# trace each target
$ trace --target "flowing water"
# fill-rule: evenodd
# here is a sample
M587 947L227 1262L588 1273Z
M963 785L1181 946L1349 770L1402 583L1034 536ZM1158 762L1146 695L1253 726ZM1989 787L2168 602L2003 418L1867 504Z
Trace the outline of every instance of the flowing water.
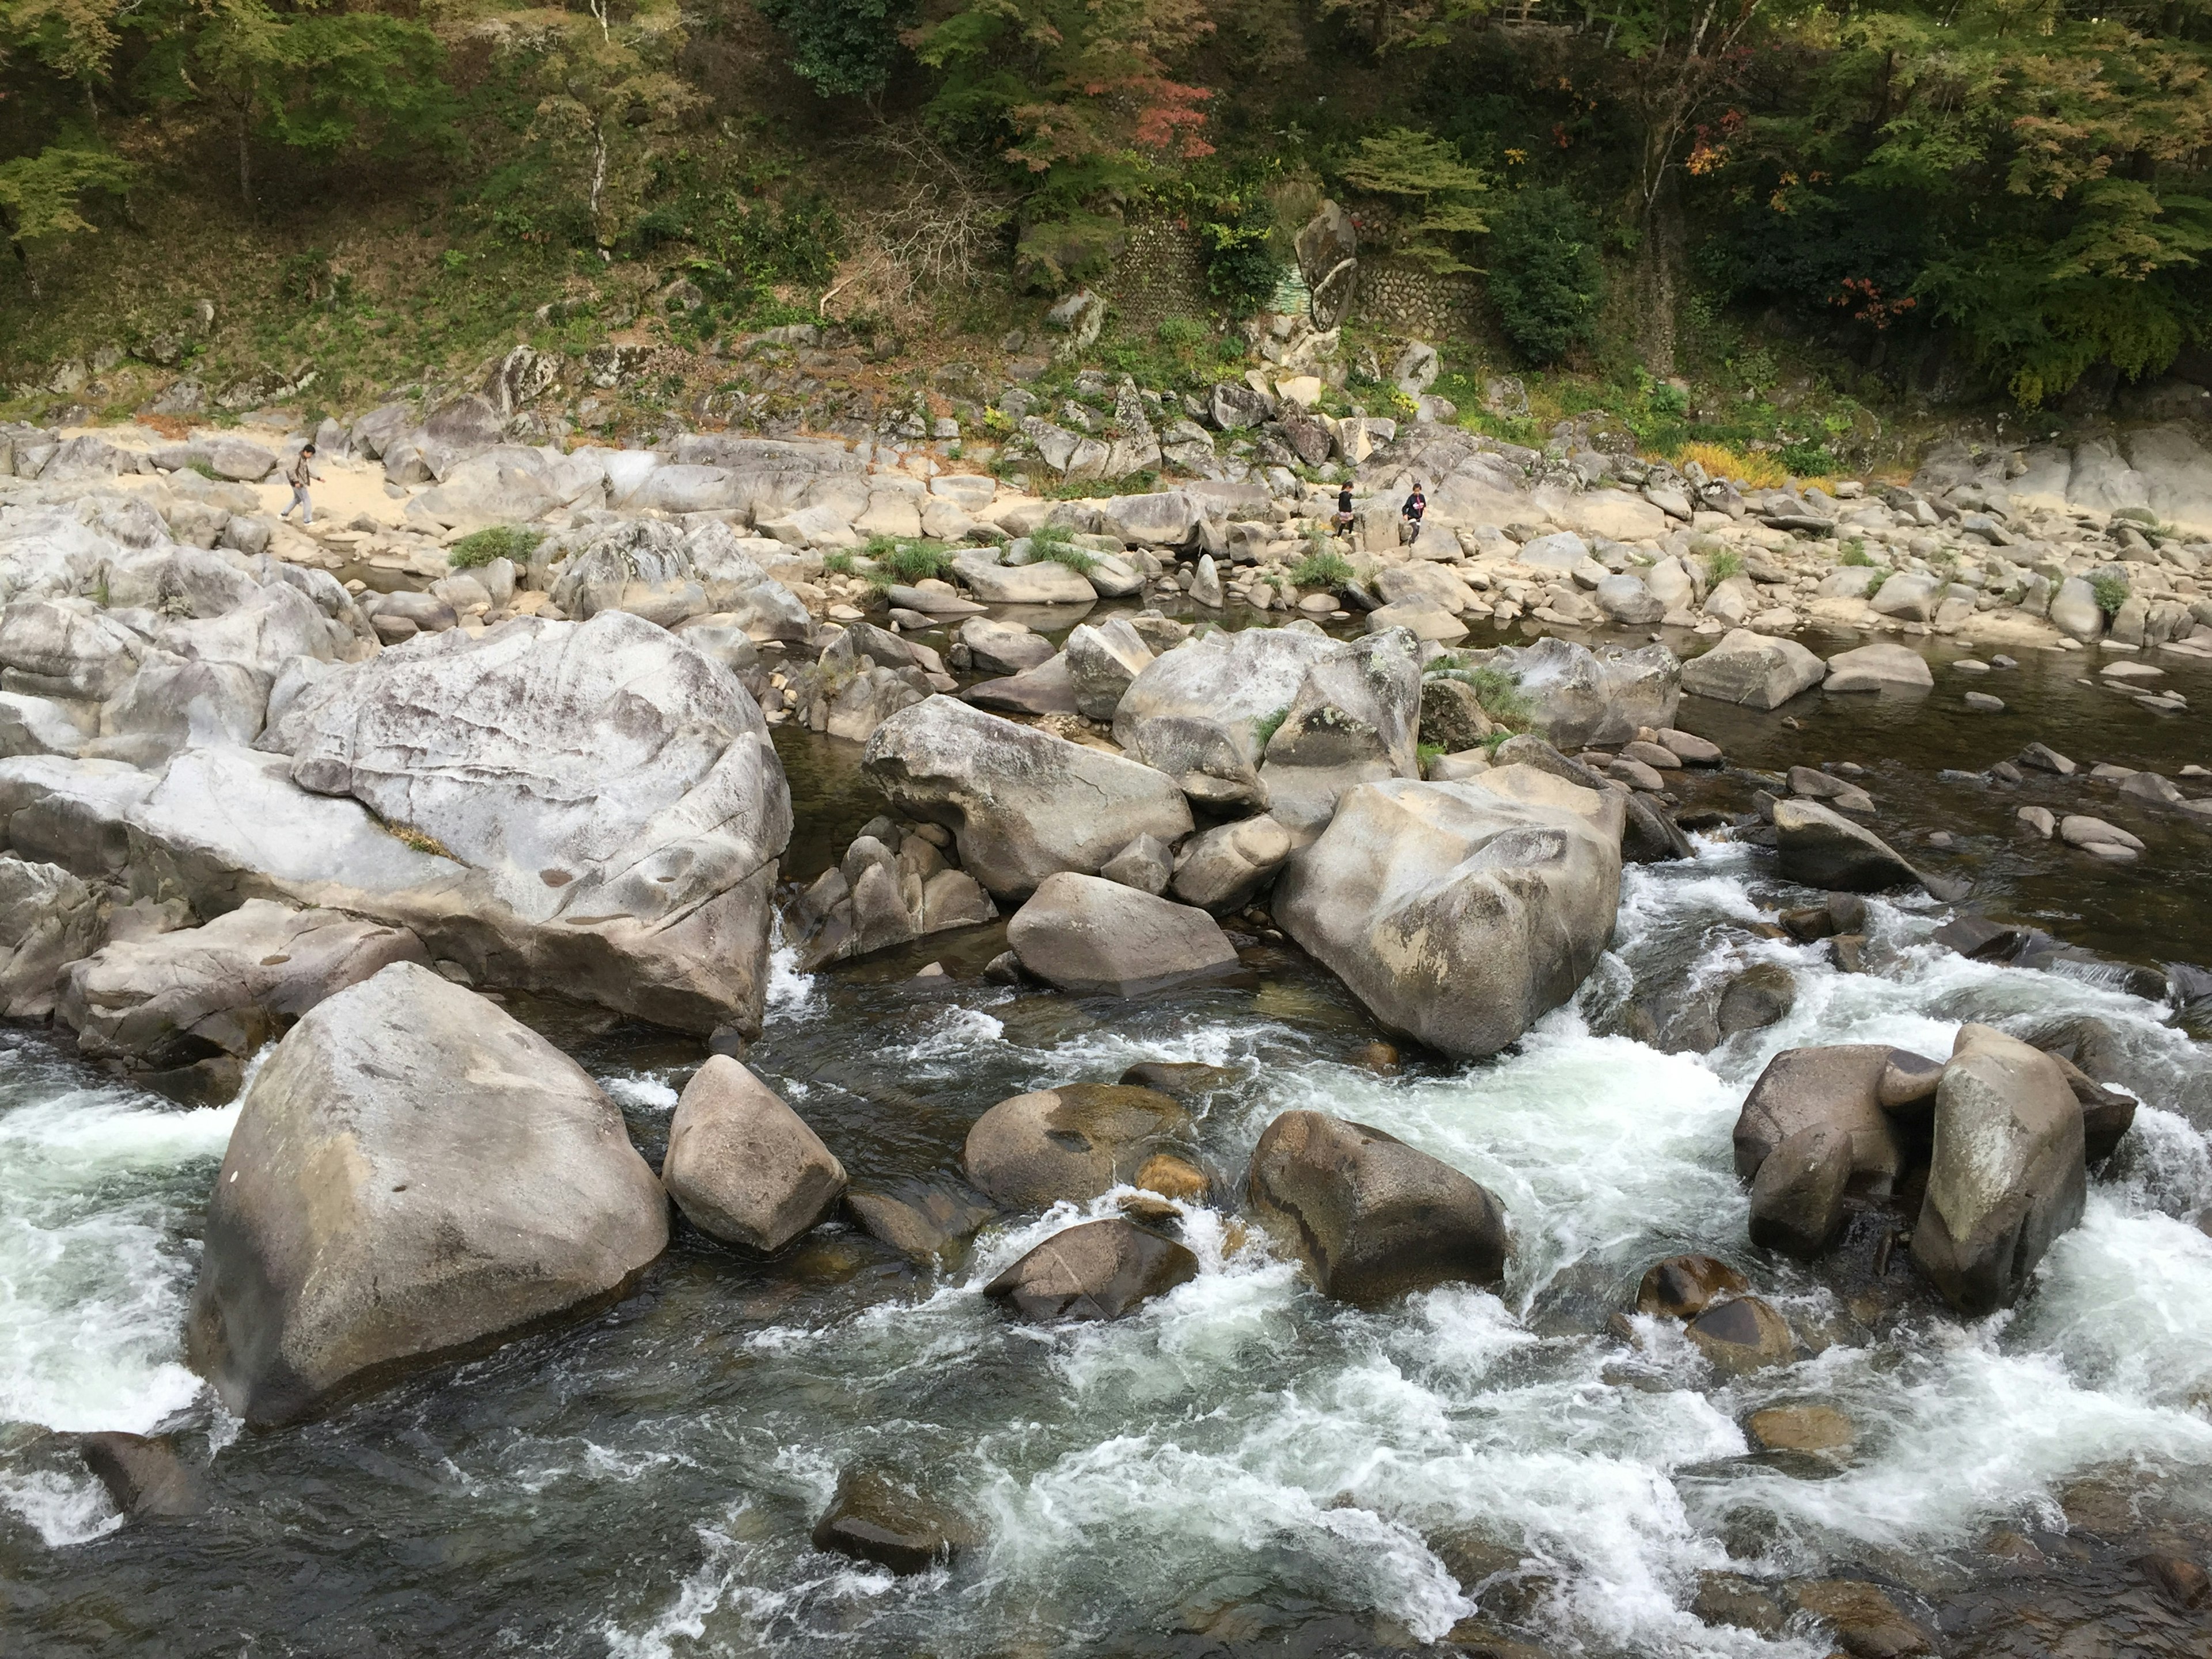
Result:
M1310 1106L1383 1127L1482 1180L1512 1215L1517 1254L1499 1292L1449 1287L1364 1312L1325 1301L1222 1210L1190 1209L1179 1227L1200 1275L1116 1324L1042 1329L1009 1322L978 1286L1077 1212L1005 1220L947 1271L926 1270L839 1226L774 1264L744 1263L685 1231L633 1297L592 1322L413 1379L304 1428L241 1434L179 1362L203 1201L235 1109L187 1110L107 1080L41 1030L0 1032L0 1652L45 1655L1340 1655L1419 1650L1472 1620L1559 1653L1821 1656L1832 1644L1800 1622L1774 1637L1703 1622L1689 1610L1703 1572L1876 1577L1942 1627L1952 1652L2032 1652L2017 1633L2141 1601L2131 1551L2212 1531L2212 1066L2142 970L2209 951L2212 835L2114 807L2100 787L2037 779L2013 792L1938 776L2045 738L2075 756L2179 770L2198 728L2076 683L2079 659L2038 659L1997 684L2014 712L1978 721L1958 714L1952 686L1917 704L1837 698L1784 720L1688 701L1683 716L1750 766L1855 759L1908 853L1977 881L1976 901L2106 957L2045 973L1969 962L1927 941L1946 910L1929 900L1875 902L1869 973L1759 931L1789 890L1755 848L1708 840L1694 862L1630 872L1613 948L1579 997L1492 1062L1373 1072L1359 1058L1379 1034L1336 983L1286 948L1253 943L1240 979L1127 1004L993 987L978 976L1004 931L988 927L809 978L782 969L754 1065L869 1183L954 1171L967 1125L994 1101L1054 1080L1112 1079L1137 1060L1205 1060L1235 1075L1203 1108L1205 1162L1225 1189L1276 1113ZM1840 1262L1811 1271L1752 1251L1729 1134L1743 1092L1773 1052L1803 1043L1881 1041L1942 1056L1966 1019L2023 1030L2092 1020L2102 1071L2143 1099L2135 1129L2019 1310L1972 1324L1943 1313L1860 1227ZM1651 1261L1687 1249L1731 1259L1793 1320L1809 1357L1738 1382L1718 1379L1669 1323L1621 1315ZM949 1566L907 1580L813 1552L806 1538L842 1467L884 1466L963 1510L986 1540ZM1788 964L1800 985L1791 1013L1706 1055L1663 1054L1608 1031L1631 990L1761 959ZM516 1001L605 1082L653 1162L698 1049L684 1039ZM123 1525L66 1437L94 1428L172 1431L210 1492L204 1516ZM808 872L874 810L842 745L785 734ZM2087 804L2145 834L2150 856L2120 870L2017 835L2010 815L2021 799ZM1753 1453L1741 1424L1767 1404L1837 1406L1858 1431L1839 1471ZM2212 1634L2171 1609L2074 1652L2205 1652ZM2058 1565L2024 1578L1984 1548L2000 1528L2042 1540ZM1738 805L1758 781L1739 774L1698 786Z

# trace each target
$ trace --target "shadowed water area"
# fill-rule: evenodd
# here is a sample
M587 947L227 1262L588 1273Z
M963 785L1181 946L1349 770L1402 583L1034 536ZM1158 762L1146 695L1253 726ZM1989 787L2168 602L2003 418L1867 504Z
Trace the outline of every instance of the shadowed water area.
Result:
M2212 1609L2186 1607L2140 1564L2160 1552L2205 1559L2212 1521L2212 1063L2163 997L2164 963L2212 959L2212 834L2083 778L1961 779L2040 738L2074 758L2160 770L2211 759L2195 715L2159 715L2094 684L2094 653L2046 654L1970 681L1934 646L1937 689L1922 699L1806 696L1772 715L1686 698L1680 724L1723 744L1731 768L1680 785L1683 805L1741 811L1790 764L1857 763L1893 844L1931 872L1972 878L1972 909L2038 926L2091 957L2045 973L1970 961L1929 941L1950 908L1918 896L1872 902L1868 972L1839 972L1825 948L1767 936L1773 912L1819 896L1777 881L1770 853L1706 837L1695 860L1629 871L1613 947L1579 996L1492 1061L1370 1070L1363 1053L1381 1034L1340 985L1291 948L1247 934L1237 978L1123 1003L985 983L1003 925L945 936L810 977L781 971L753 1065L867 1186L953 1175L969 1125L998 1099L1054 1081L1112 1080L1138 1060L1205 1061L1229 1076L1193 1106L1220 1207L1188 1206L1175 1229L1201 1260L1199 1277L1115 1323L1047 1328L1011 1322L979 1287L1075 1212L1002 1218L943 1269L921 1267L842 1224L818 1229L780 1261L747 1262L685 1228L631 1297L592 1321L414 1378L302 1428L241 1434L180 1363L203 1206L236 1109L190 1110L117 1085L40 1030L0 1031L0 1651L50 1655L1355 1655L1435 1651L1822 1656L1834 1644L1803 1619L1765 1632L1698 1616L1704 1574L1878 1582L1953 1655L2212 1652ZM1884 1042L1941 1057L1966 1020L2025 1033L2094 1021L2102 1075L2142 1097L2135 1127L2019 1309L1974 1323L1942 1310L1871 1213L1815 1268L1753 1249L1729 1138L1744 1092L1774 1052L1804 1044ZM1482 1181L1512 1217L1517 1254L1499 1292L1447 1287L1367 1311L1328 1301L1234 1218L1246 1159L1268 1121L1302 1107L1381 1127ZM1735 1382L1717 1376L1673 1323L1633 1313L1644 1270L1685 1249L1725 1257L1792 1319L1803 1357ZM907 1579L813 1551L807 1536L844 1467L892 1470L969 1516L984 1540L949 1565ZM509 1002L600 1078L656 1168L696 1042L517 997ZM1660 1053L1617 1032L1632 997L1764 961L1796 975L1791 1012L1705 1054ZM198 1517L122 1523L65 1437L104 1428L174 1431L210 1501ZM786 873L818 870L876 811L850 744L780 732L799 823ZM1763 1407L1836 1407L1856 1431L1848 1454L1827 1461L1755 1450L1741 1425ZM2023 804L2107 816L2148 843L2138 864L2112 866L2016 825ZM2212 672L2168 661L2168 684L2201 703ZM2003 714L1964 713L1965 689L2002 695Z

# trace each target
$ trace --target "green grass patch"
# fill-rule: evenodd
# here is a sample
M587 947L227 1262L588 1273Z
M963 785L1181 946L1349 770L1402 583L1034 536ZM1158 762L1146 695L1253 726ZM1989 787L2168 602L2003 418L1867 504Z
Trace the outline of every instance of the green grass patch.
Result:
M1288 716L1290 707L1285 705L1268 714L1255 720L1252 724L1257 752L1263 755L1267 748Z
M849 550L839 550L825 554L823 562L825 573L848 576L856 574L857 568L854 556Z
M224 482L221 476L208 461L201 459L193 459L187 463L187 468L210 482Z
M944 544L935 541L896 541L886 536L872 537L862 552L872 566L866 578L874 586L911 585L922 580L943 577L950 569L954 556Z
M483 567L496 558L505 557L519 566L526 563L531 554L544 538L542 532L517 526L492 526L471 533L455 542L449 550L449 565L455 569L471 569Z
M2131 588L2126 579L2107 571L2092 577L2089 582L2093 595L2100 610L2108 617L2115 615L2131 596Z
M1871 567L1875 562L1867 552L1863 540L1852 539L1845 544L1838 562L1841 566L1857 568Z
M1877 570L1869 582L1863 597L1869 601L1878 593L1883 585L1893 573L1887 570Z
M1336 589L1354 580L1356 573L1348 561L1334 551L1316 550L1307 553L1291 565L1288 573L1291 581L1297 586Z
M1425 775L1431 763L1441 757L1447 752L1442 744L1424 742L1417 744L1417 757L1419 771Z
M1734 549L1723 549L1707 556L1706 564L1709 575L1713 582L1717 583L1741 574L1745 564L1741 552Z
M1056 562L1087 576L1100 562L1097 556L1069 542L1058 542L1041 545L1032 542L1032 555L1036 561Z
M1425 672L1425 678L1448 678L1470 686L1486 716L1508 736L1528 730L1534 716L1534 709L1516 680L1505 672L1492 665L1464 666L1457 657L1446 655L1435 659Z

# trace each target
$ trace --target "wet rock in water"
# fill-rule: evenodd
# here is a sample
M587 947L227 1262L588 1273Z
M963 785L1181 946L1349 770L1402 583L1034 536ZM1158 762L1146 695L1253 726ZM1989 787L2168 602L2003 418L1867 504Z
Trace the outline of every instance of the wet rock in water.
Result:
M1566 783L1527 765L1509 765L1457 783L1395 781L1364 785L1347 794L1317 842L1292 858L1278 881L1272 909L1284 931L1340 976L1382 1024L1456 1056L1494 1054L1574 994L1611 937L1619 896L1622 816L1617 798Z
M2003 713L2007 706L2002 700L1990 694L1971 690L1965 693L1962 699L1964 707L1971 712L1992 714Z
M1101 878L1155 897L1164 891L1173 873L1174 856L1168 846L1156 836L1146 835L1138 836L1099 870Z
M1623 798L1624 818L1621 853L1625 863L1651 864L1692 857L1695 850L1683 830L1659 806L1641 794L1632 793Z
M1747 1097L1734 1131L1735 1164L1740 1178L1754 1179L1769 1156L1784 1141L1807 1128L1825 1127L1838 1131L1850 1141L1852 1182L1859 1189L1878 1196L1888 1194L1901 1171L1902 1154L1895 1132L1879 1100L1880 1085L1893 1056L1905 1062L1929 1063L1883 1044L1815 1046L1781 1051L1769 1062Z
M1789 1587L1796 1608L1824 1621L1835 1630L1838 1644L1854 1659L1909 1659L1909 1656L1935 1653L1937 1648L1931 1634L1899 1609L1889 1594L1875 1585L1861 1580L1798 1581Z
M790 1107L738 1060L720 1054L710 1057L685 1085L672 1119L661 1179L673 1201L692 1224L711 1237L761 1255L775 1255L833 1210L847 1185L844 1167Z
M1490 652L1463 653L1463 662L1492 669L1513 680L1533 729L1560 749L1626 743L1642 730L1668 726L1674 718L1682 689L1682 665L1663 644L1628 650L1615 647L1589 647L1551 635L1526 647L1502 647Z
M979 616L969 617L961 624L957 635L959 643L965 646L977 671L1012 676L1038 666L1055 655L1051 641L1024 624Z
M2057 829L2056 816L2048 809L2041 806L2031 805L2019 808L2016 816L2018 820L2027 826L2043 839L2048 840L2054 837Z
M1759 1582L1726 1572L1707 1571L1700 1575L1698 1589L1690 1607L1693 1614L1708 1626L1725 1626L1750 1630L1766 1637L1779 1637L1786 1621L1786 1614L1776 1598Z
M1790 1134L1761 1162L1752 1185L1748 1231L1753 1244L1807 1260L1819 1255L1836 1235L1844 1218L1845 1194L1853 1174L1853 1142L1848 1132L1824 1125L1812 1125Z
M665 1249L668 1206L659 1183L630 1144L620 1113L574 1061L495 1005L416 963L399 963L320 1003L283 1039L247 1089L209 1206L202 1262L187 1326L187 1355L232 1410L256 1426L297 1420L406 1366L477 1350L518 1331L606 1304ZM467 1079L466 1110L454 1109L456 1079Z
M1802 766L1792 766L1786 775L1793 796L1828 802L1838 811L1870 817L1876 810L1875 800L1863 788L1825 772Z
M2066 843L2113 861L2129 861L2142 854L2146 845L2133 834L2104 820L2089 816L2075 814L2064 817L2058 824L2058 837Z
M975 1531L959 1514L876 1471L855 1468L842 1474L831 1505L813 1528L811 1539L815 1548L881 1565L901 1576L916 1574L950 1559L977 1540Z
M1796 990L1795 979L1785 967L1771 963L1755 964L1732 977L1719 1000L1716 1017L1718 1031L1724 1036L1774 1025L1788 1016L1795 1006Z
M2197 1560L2171 1552L2156 1552L2142 1557L2139 1564L2146 1575L2171 1601L2185 1609L2196 1610L2212 1603L2212 1577Z
M1138 995L1234 971L1238 963L1234 948L1211 915L1102 878L1063 872L1047 878L1007 925L1007 940L1028 972L1063 990L1079 994Z
M2082 1110L2085 1162L2093 1167L2109 1157L2132 1126L2138 1103L2132 1097L2099 1084L2063 1055L2053 1054L2050 1056L2058 1066Z
M1708 1307L1685 1328L1692 1345L1724 1376L1741 1375L1791 1360L1796 1352L1795 1339L1783 1316L1762 1298L1744 1295Z
M1927 1192L1913 1235L1912 1256L1955 1310L1978 1317L2014 1301L2054 1239L2080 1221L2086 1197L2083 1111L2056 1062L2039 1049L1985 1025L1963 1025L1937 1089L1934 1137Z
M1239 1075L1230 1068L1194 1062L1139 1062L1127 1068L1118 1080L1121 1085L1155 1091L1178 1099L1188 1099L1235 1085Z
M1656 734L1659 744L1677 757L1685 766L1694 768L1716 768L1724 763L1725 755L1719 746L1705 738L1676 728L1661 727Z
M1877 1101L1886 1113L1907 1120L1923 1118L1931 1112L1944 1064L1905 1050L1891 1048L1876 1086Z
M1204 1171L1188 1160L1169 1153L1157 1153L1148 1158L1134 1176L1133 1184L1146 1192L1172 1200L1190 1202L1202 1201L1212 1190L1212 1182Z
M1708 652L1683 664L1680 675L1681 690L1690 694L1769 711L1821 682L1826 666L1814 653L1793 641L1764 635L1742 628L1729 633Z
M366 980L396 961L428 963L428 953L412 933L328 910L300 910L257 898L200 927L111 944L70 966L58 993L56 1015L77 1033L79 1050L93 1059L118 1062L138 1071L169 1071L223 1055L241 1061L299 1017L338 990Z
M1292 1111L1275 1118L1255 1146L1248 1181L1248 1197L1256 1218L1282 1245L1301 1257L1322 1292L1341 1300L1369 1304L1458 1279L1493 1285L1502 1279L1510 1248L1504 1211L1492 1194L1464 1174L1378 1130L1311 1111Z
M2063 776L2072 776L2077 769L2077 763L2039 741L2029 744L2015 759L2020 765Z
M966 1137L963 1164L971 1184L995 1202L1012 1209L1040 1209L1063 1200L1085 1202L1132 1178L1154 1152L1186 1149L1193 1136L1193 1120L1183 1106L1167 1095L1146 1088L1082 1083L1018 1096L995 1104L979 1118Z
M870 1236L906 1255L942 1260L998 1213L981 1196L953 1181L911 1178L863 1188L848 1187L843 1199L848 1214Z
M1926 659L1911 647L1893 642L1878 642L1841 653L1827 660L1824 690L1838 693L1926 690L1933 688L1933 675Z
M112 1502L127 1517L179 1517L199 1514L206 1505L198 1477L179 1458L172 1442L166 1437L151 1437L117 1431L86 1433L78 1443L86 1466L106 1490Z
M1147 767L974 709L951 697L935 696L890 717L869 740L860 769L904 814L949 828L956 836L962 867L1001 899L1026 897L1048 876L1062 870L1094 873L1139 836L1150 834L1170 844L1191 832L1188 803L1170 779Z
M1781 874L1786 879L1806 885L1856 892L1877 892L1901 886L1924 884L1919 872L1878 836L1816 801L1788 799L1776 803L1773 818Z
M1828 1454L1846 1453L1855 1443L1856 1431L1850 1419L1833 1407L1816 1403L1769 1407L1753 1413L1744 1425L1753 1443L1763 1450Z
M1288 830L1271 815L1261 814L1219 826L1188 839L1178 850L1171 885L1176 898L1210 911L1232 910L1245 905L1290 858L1297 844Z
M1187 1247L1119 1217L1082 1224L1057 1233L1026 1254L984 1287L983 1295L1006 1302L1020 1316L1033 1321L1116 1319L1139 1304L1198 1276L1199 1259Z
M2005 962L2014 958L2035 935L2035 929L2002 923L1978 915L1960 915L1935 931L1931 941L1974 960Z
M1711 1255L1686 1255L1664 1259L1649 1269L1639 1285L1637 1304L1638 1313L1683 1319L1692 1318L1721 1297L1746 1294L1750 1282L1736 1269Z
M1065 645L1067 670L1079 711L1090 720L1110 721L1130 684L1153 661L1155 653L1126 617L1115 617L1100 625L1081 624L1069 632Z

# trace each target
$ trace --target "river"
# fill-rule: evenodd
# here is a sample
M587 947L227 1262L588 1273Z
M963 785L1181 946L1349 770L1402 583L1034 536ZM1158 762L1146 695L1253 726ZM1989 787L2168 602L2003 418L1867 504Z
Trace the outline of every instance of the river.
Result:
M1234 1074L1201 1112L1205 1163L1231 1192L1258 1133L1281 1110L1310 1106L1385 1128L1483 1181L1511 1215L1516 1255L1500 1291L1443 1288L1370 1312L1327 1302L1222 1209L1184 1216L1200 1275L1118 1323L1045 1329L1009 1322L978 1287L1075 1212L1006 1220L940 1273L833 1225L776 1263L744 1263L686 1231L631 1297L592 1322L411 1380L303 1428L242 1434L180 1363L203 1204L236 1109L186 1109L110 1080L42 1030L0 1031L0 1652L50 1655L965 1656L1356 1654L1417 1651L1481 1625L1534 1651L1820 1656L1831 1645L1799 1623L1770 1636L1695 1616L1701 1574L1869 1577L1893 1586L1955 1653L2008 1653L2062 1602L2097 1627L2142 1591L2135 1555L2212 1538L2212 1063L2158 994L2164 963L2212 954L2212 834L2117 806L2109 787L2035 775L2016 790L1956 778L2040 738L2075 757L2178 771L2207 755L2196 718L2155 715L2082 678L2081 658L2042 657L1972 684L2007 697L2002 716L1960 714L1960 676L1919 702L1814 696L1771 716L1686 699L1681 723L1725 744L1737 769L1856 760L1901 849L1976 882L1976 906L2037 924L2104 958L2043 973L1968 961L1928 941L1946 908L1925 898L1874 902L1869 972L1757 930L1794 892L1755 848L1705 838L1694 861L1630 870L1613 946L1579 997L1492 1062L1370 1069L1364 1050L1381 1035L1336 982L1286 947L1253 944L1237 980L1127 1003L997 988L979 977L1004 928L978 929L807 978L782 961L754 1066L825 1138L858 1182L924 1179L955 1170L968 1124L995 1100L1057 1080L1112 1080L1138 1060L1206 1061ZM2105 1075L2142 1097L2135 1127L2020 1309L1966 1324L1928 1300L1903 1255L1876 1275L1866 1245L1812 1270L1753 1250L1729 1137L1745 1090L1780 1048L1881 1041L1941 1057L1967 1019L2017 1030L2094 1020ZM1793 1321L1807 1357L1740 1381L1717 1379L1672 1324L1632 1314L1644 1268L1684 1249L1730 1259ZM971 1517L986 1541L948 1566L906 1580L813 1552L806 1536L843 1466L887 1466ZM1787 965L1799 986L1790 1015L1704 1055L1658 1054L1616 1030L1629 990L1762 959ZM602 1079L656 1166L693 1043L519 997L511 1002ZM123 1524L65 1438L96 1428L172 1431L210 1493L199 1517ZM873 811L844 744L782 733L803 826L789 872L808 874ZM2113 867L2020 833L2011 814L2021 801L2090 804L2151 843L2141 865ZM1834 1468L1753 1452L1741 1424L1768 1404L1835 1406L1856 1437ZM2167 1612L2079 1652L2207 1652L2203 1616ZM2005 1531L2039 1541L2052 1565L2027 1576L1990 1540ZM1740 802L1757 781L1739 772L1698 787ZM2212 673L2176 666L2170 683L2212 695Z

